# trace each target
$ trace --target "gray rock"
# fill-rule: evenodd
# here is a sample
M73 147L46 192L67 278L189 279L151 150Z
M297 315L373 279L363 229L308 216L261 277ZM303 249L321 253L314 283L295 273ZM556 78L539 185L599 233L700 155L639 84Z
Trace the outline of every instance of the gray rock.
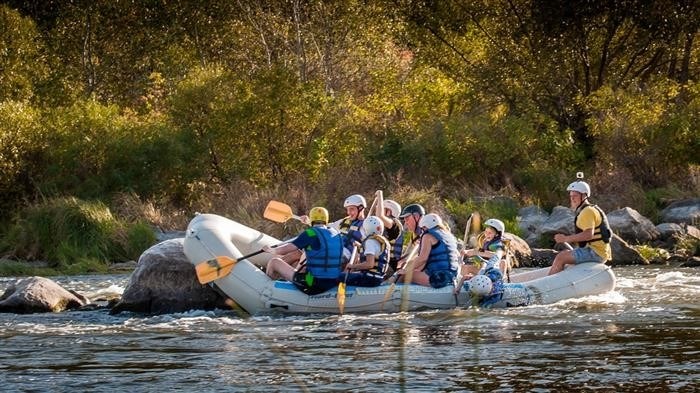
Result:
M695 256L688 259L688 260L680 265L682 267L700 267L700 257Z
M612 266L627 265L648 265L649 261L642 256L638 251L633 248L624 240L616 234L613 235L610 242L612 255Z
M223 297L208 285L203 285L198 282L194 267L186 258L183 251L183 238L178 238L165 241L155 245L144 252L139 259L138 265L132 274L119 303L111 310L110 314L116 314L123 311L128 311L153 314L180 312L196 309L226 308Z
M572 234L575 232L574 220L575 216L573 211L567 207L559 206L555 206L551 214L539 229L539 233L540 237L551 238L558 233L562 233L567 235Z
M660 212L663 222L680 223L684 223L692 225L700 225L700 198L691 198L693 199L680 200L672 203Z
M530 247L526 241L516 235L509 233L505 233L503 238L509 240L509 250L513 258L513 267L520 267L527 266L532 252Z
M610 225L614 233L629 242L636 244L640 244L649 242L655 239L659 236L659 232L651 221L632 208L626 207L611 212L607 215Z
M46 278L34 276L20 280L10 286L0 298L0 312L21 313L60 312L66 310L77 309L89 303L89 300L76 292L67 290L52 280Z
M527 238L534 234L537 239L540 226L549 218L549 214L538 206L532 205L519 209L517 219L520 231Z
M546 267L552 265L553 261L557 254L557 251L550 249L543 249L533 248L527 265L521 265L521 267L525 266L530 267Z
M681 225L674 223L663 223L656 226L656 228L659 233L659 239L664 241L672 239L677 236L685 234L685 231Z

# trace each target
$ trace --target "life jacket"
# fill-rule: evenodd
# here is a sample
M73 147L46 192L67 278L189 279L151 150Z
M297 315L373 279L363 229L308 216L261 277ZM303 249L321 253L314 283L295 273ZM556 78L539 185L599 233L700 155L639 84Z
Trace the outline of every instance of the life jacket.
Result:
M393 245L396 239L402 235L403 230L402 225L398 219L393 217L391 219L393 222L393 227L389 228L385 227L383 232L383 236L388 240L391 245Z
M452 271L456 273L459 268L459 254L457 250L456 239L450 234L443 231L433 228L426 231L438 240L437 244L432 245L425 268L424 270L430 275L435 272L440 271Z
M390 250L389 244L387 240L382 236L377 235L373 234L364 239L362 243L364 249L365 243L368 239L374 239L378 241L381 247L379 255L375 255L376 266L366 271L377 274L383 276L387 269L390 256L389 250ZM366 257L363 252L360 257L361 262L366 262Z
M500 235L496 235L493 239L489 241L484 243L480 249L480 251L487 251L496 252L499 248L505 251L505 247L502 241L502 239Z
M305 251L307 260L306 265L307 271L317 278L337 278L341 271L341 263L343 252L343 246L342 237L339 232L332 231L323 227L311 227L306 230L310 237L317 236L320 242L320 247L317 251L308 246Z
M423 231L419 228L416 228L416 235L408 229L403 230L399 236L392 244L391 260L398 262L401 258L406 250L414 240L415 236L420 237Z
M593 238L587 241L578 242L579 247L585 247L588 243L598 241L602 241L607 244L609 243L612 236L612 232L609 223L608 219L604 212L596 205L588 203L583 203L576 211L576 215L574 219L575 228L575 232L579 233L584 230L575 225L580 214L585 208L589 206L597 210L601 217L601 224L594 228L594 233Z
M362 240L362 235L360 230L362 226L364 220L357 219L353 220L347 217L340 223L339 228L340 232L343 236L343 244L346 249L352 250L354 241L356 241L361 244Z

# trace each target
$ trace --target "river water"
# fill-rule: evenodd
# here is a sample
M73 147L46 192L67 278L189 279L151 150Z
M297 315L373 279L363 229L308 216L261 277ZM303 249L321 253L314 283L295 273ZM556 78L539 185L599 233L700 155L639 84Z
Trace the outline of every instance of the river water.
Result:
M392 391L444 391L545 392L566 391L631 392L688 392L700 390L700 270L674 267L615 267L618 280L617 291L603 295L566 301L551 305L499 310L463 309L392 314L352 315L271 315L248 317L231 310L201 311L155 316L129 314L109 315L107 310L24 315L0 314L0 386L3 391L50 392L93 392L332 391L379 392ZM54 277L62 286L89 295L122 291L128 281L128 275ZM15 279L1 278L0 293Z

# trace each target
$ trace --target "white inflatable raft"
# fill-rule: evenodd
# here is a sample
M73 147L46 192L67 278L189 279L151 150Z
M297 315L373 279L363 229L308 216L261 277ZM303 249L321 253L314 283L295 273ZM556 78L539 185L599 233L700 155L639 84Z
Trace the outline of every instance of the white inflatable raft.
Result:
M486 307L506 307L553 303L565 299L605 293L615 288L615 277L611 269L603 264L588 263L571 267L556 275L546 276L548 268L510 275L512 283L505 284L502 292L484 299L474 299L463 289L457 297L453 293L453 286L437 289L416 285L386 285L370 288L348 286L346 290L345 313L392 312L422 309L444 309L480 305ZM337 290L333 289L318 295L306 295L289 282L270 279L261 269L272 256L266 253L260 254L237 262L230 273L213 283L250 314L257 314L278 310L293 313L338 313ZM263 246L279 244L280 240L223 217L210 214L202 214L195 217L189 224L184 242L184 251L189 260L195 265L219 256L236 258L259 251ZM387 296L387 290L393 291Z

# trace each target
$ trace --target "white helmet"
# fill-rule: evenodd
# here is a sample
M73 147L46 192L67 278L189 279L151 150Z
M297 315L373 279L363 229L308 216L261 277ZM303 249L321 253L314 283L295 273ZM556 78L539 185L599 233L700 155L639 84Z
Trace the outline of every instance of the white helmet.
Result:
M361 195L357 194L355 194L346 198L344 202L344 207L353 206L360 206L365 207L367 206L365 198Z
M384 205L385 209L390 209L393 217L399 217L399 216L401 212L401 208L400 204L393 200L387 199L385 200L384 201Z
M496 219L488 219L484 224L485 226L489 226L493 228L502 236L505 230L505 226L504 223L500 220Z
M578 180L580 181L571 182L573 183L569 184L566 190L569 191L574 191L591 196L591 189L588 183Z
M430 214L423 215L420 220L418 224L419 227L425 227L429 229L431 229L439 225L442 225L442 220L439 215L438 215L434 213L428 213Z
M363 229L366 237L374 234L381 235L384 230L384 225L382 221L379 217L375 216L368 216L363 222Z
M469 288L470 292L474 295L481 296L485 296L491 293L493 287L493 283L489 277L480 274L475 276L469 280Z

